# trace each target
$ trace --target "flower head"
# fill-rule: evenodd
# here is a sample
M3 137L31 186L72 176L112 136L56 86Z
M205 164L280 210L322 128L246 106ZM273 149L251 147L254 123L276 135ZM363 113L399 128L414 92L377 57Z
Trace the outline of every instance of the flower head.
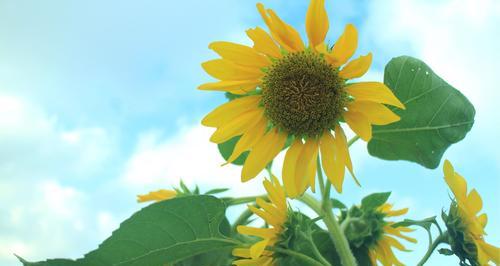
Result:
M448 215L443 215L450 237L450 244L453 251L460 259L462 263L467 260L473 265L489 265L490 260L497 265L500 264L500 250L499 248L485 242L484 237L486 234L485 229L487 222L487 214L479 214L482 208L483 203L481 198L477 191L473 188L468 194L467 182L461 175L456 172L450 162L446 160L443 167L445 179L455 198L451 205L450 210Z
M256 215L262 218L270 227L268 228L258 228L239 225L236 230L241 234L253 236L260 238L261 240L254 244L249 248L235 248L232 255L243 258L234 262L235 265L274 265L272 251L265 250L266 247L274 245L279 239L280 234L283 230L283 226L287 220L288 209L284 189L280 184L276 177L272 176L272 182L266 179L264 182L264 186L268 194L269 202L259 198L256 201L259 208L253 206L249 206L250 210Z
M404 226L393 227L394 222L386 222L382 229L382 232L380 236L369 249L369 255L372 265L377 265L377 261L381 262L383 266L396 265L405 265L398 260L391 248L395 248L402 251L409 251L395 237L414 243L417 243L416 239L404 235L403 233L411 232L414 230ZM391 204L386 203L377 210L385 217L391 217L404 215L408 212L408 208L397 210L393 210Z
M241 181L248 181L261 172L285 147L285 143L292 143L286 153L282 172L284 185L289 196L295 197L301 194L309 187L315 188L316 161L320 157L326 175L337 190L341 192L346 167L354 178L353 168L348 150L346 137L341 126L344 122L365 141L370 141L372 134L372 125L384 125L400 120L385 104L401 108L405 107L382 82L349 82L367 73L372 61L371 53L348 62L356 51L358 39L356 27L349 23L333 47L324 42L329 26L324 0L311 0L306 17L307 46L303 41L299 33L290 25L286 23L272 10L258 3L257 7L270 33L258 27L246 31L247 35L254 43L253 47L227 42L213 42L209 47L222 57L202 64L205 71L219 81L201 85L198 89L230 92L241 96L216 108L203 119L202 125L218 128L211 137L211 142L222 143L236 136L241 136L228 160L232 162L246 151L250 151L242 170Z

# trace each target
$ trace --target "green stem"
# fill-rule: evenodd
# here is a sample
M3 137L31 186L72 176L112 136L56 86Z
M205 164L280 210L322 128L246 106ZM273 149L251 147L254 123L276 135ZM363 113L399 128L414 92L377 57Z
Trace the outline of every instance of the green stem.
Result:
M322 205L323 213L324 215L323 220L328 229L330 236L339 255L341 262L343 266L356 266L357 263L353 255L346 237L341 229L339 224L333 213L333 209L331 200L329 195L322 195L323 200ZM318 178L322 183L323 179L323 175L320 161L318 158L318 162L317 171ZM331 186L330 184L327 185Z
M437 247L438 246L443 243L446 243L446 238L448 237L448 233L445 231L444 233L439 235L429 247L425 255L424 256L417 265L418 266L423 266L427 261L433 253L434 251Z
M325 265L308 256L298 252L292 250L280 248L279 247L275 247L272 249L276 252L288 255L296 258L304 262L304 263L308 263L305 265L316 266L325 266Z
M357 136L355 136L348 141L347 146L349 147L353 144L358 140L360 139L360 137L356 135Z
M325 259L317 248L317 247L313 240L311 235L310 234L306 236L305 235L305 239L307 239L312 248L312 250L315 256L323 265L327 266L331 266L331 264Z
M323 213L320 202L319 202L312 196L306 193L303 194L303 195L298 198L297 199L305 204L320 216L323 216Z
M255 202L257 198L260 198L267 199L267 194L263 194L265 195L253 196L237 198L226 198L224 199L227 205L230 206L243 204L253 202Z

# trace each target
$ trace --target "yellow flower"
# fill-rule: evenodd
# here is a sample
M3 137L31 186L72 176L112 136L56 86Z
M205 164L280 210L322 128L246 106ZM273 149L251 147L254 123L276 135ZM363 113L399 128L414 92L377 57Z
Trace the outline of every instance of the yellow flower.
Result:
M386 266L397 265L404 265L396 257L392 249L393 247L402 251L407 251L407 249L395 238L393 236L400 238L413 243L417 243L416 239L407 236L402 233L412 232L414 230L407 227L401 226L393 227L394 222L388 222L383 228L383 233L381 237L375 242L375 245L369 248L369 256L373 265L377 265L378 260L382 265ZM392 205L387 203L386 203L377 210L382 213L387 217L391 217L404 215L408 212L408 208L397 210L392 210Z
M137 202L141 203L144 202L153 201L157 202L170 199L175 197L177 194L177 192L173 190L169 190L161 189L163 190L154 191L147 194L137 196Z
M355 52L358 42L357 29L350 23L331 49L324 41L329 28L329 23L323 0L312 0L306 15L306 30L309 41L306 47L297 31L278 17L274 11L258 3L257 7L271 34L258 27L245 31L253 43L253 47L222 41L211 43L209 47L222 57L202 64L205 71L220 81L203 84L198 89L228 92L242 96L216 108L203 119L202 124L217 129L210 140L216 143L222 143L236 136L241 136L228 162L232 162L246 151L251 151L242 169L241 179L245 182L255 177L280 153L288 139L293 140L286 154L283 169L283 182L289 196L295 197L303 193L309 186L314 190L315 182L316 161L319 155L326 174L337 190L341 192L346 167L354 175L345 135L340 123L345 122L362 140L369 141L372 135L372 125L385 125L400 120L385 104L401 108L405 107L382 82L361 82L353 83L348 81L363 76L368 70L372 61L371 53L348 62Z
M472 189L467 195L467 183L465 179L455 171L451 163L446 159L443 168L446 182L454 194L458 212L461 222L461 224L465 226L465 232L462 232L472 240L476 247L477 251L477 258L475 258L480 266L489 265L489 261L493 261L496 265L500 264L500 250L499 248L485 242L484 237L486 234L485 229L487 222L487 216L485 213L479 214L483 205L481 197L475 189Z
M234 256L243 258L233 262L234 265L252 265L259 266L274 265L272 251L265 250L266 246L271 246L276 243L280 234L283 230L283 226L287 219L287 213L288 211L285 192L276 177L272 176L272 181L265 180L263 183L268 195L270 202L267 202L262 199L258 198L256 202L260 208L249 206L250 210L256 215L262 218L271 227L267 228L257 228L246 226L238 226L237 231L241 234L259 237L261 240L254 244L249 248L236 248L232 251Z

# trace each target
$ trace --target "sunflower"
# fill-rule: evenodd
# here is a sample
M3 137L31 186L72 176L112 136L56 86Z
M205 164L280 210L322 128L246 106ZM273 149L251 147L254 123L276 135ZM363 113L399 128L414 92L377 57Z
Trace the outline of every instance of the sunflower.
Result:
M141 203L144 202L154 201L157 202L170 199L175 197L178 193L174 190L170 190L162 189L161 190L149 192L148 194L140 195L137 196L137 202Z
M273 251L265 250L266 246L271 246L277 242L280 234L283 230L284 223L287 221L287 216L288 210L284 188L280 184L276 177L272 176L272 182L266 179L263 183L268 195L270 202L266 202L265 200L258 198L256 202L260 208L249 206L250 210L256 215L262 218L271 228L257 228L239 225L236 230L241 234L259 237L261 240L254 244L249 248L235 248L232 255L243 258L233 262L234 265L260 265L258 266L274 265L273 258Z
M487 213L479 214L483 206L482 199L478 193L474 188L467 194L467 182L460 174L456 173L451 163L446 159L443 169L445 180L455 197L455 201L452 205L452 209L456 210L456 215L450 210L450 217L458 216L459 220L459 225L450 227L452 223L446 222L450 232L460 231L462 237L461 241L470 242L468 243L460 243L465 245L472 243L475 248L472 249L473 257L466 257L472 262L477 262L479 266L490 265L489 262L491 261L498 265L500 264L500 250L499 248L485 242L484 237L486 234L485 229L487 222ZM454 247L458 247L457 242Z
M404 226L393 227L394 222L386 222L382 229L382 233L369 249L369 255L372 265L377 265L378 260L383 266L401 265L405 265L398 260L391 248L395 248L402 251L408 251L395 237L397 237L413 243L417 243L417 240L403 234L414 230ZM385 217L391 217L404 215L408 212L408 208L393 210L391 204L386 203L376 210Z
M238 95L238 98L216 108L203 119L202 125L217 128L209 140L216 143L223 143L234 137L241 136L227 162L232 162L246 151L250 152L242 168L241 179L245 182L255 177L284 149L287 143L292 143L286 153L282 172L284 185L289 196L295 197L303 193L309 186L314 190L315 182L316 161L321 154L321 161L326 174L337 191L341 192L346 167L354 178L345 132L340 125L345 122L362 140L369 141L372 136L372 125L386 125L400 120L385 104L401 108L405 107L382 82L349 82L367 73L372 61L371 53L348 62L355 52L358 42L357 31L354 25L349 23L333 47L326 45L325 38L330 25L323 0L312 0L307 11L306 20L306 30L309 41L307 46L293 27L281 20L275 12L259 3L257 8L269 30L270 34L258 27L245 31L253 43L252 47L229 42L213 42L208 46L222 58L205 62L201 65L207 73L220 81L200 85L199 90L222 91Z

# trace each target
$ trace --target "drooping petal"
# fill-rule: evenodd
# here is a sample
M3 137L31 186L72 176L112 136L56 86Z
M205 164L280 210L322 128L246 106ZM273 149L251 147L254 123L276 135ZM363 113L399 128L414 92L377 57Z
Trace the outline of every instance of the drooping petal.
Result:
M493 261L495 264L499 265L500 263L500 250L499 248L480 240L481 241L477 241L480 247L484 253L488 256L489 260Z
M258 51L271 57L276 58L281 58L282 56L279 48L271 37L267 32L257 26L255 29L250 29L246 31L248 37L252 40L254 44L253 48Z
M347 139L344 132L342 128L337 124L335 127L335 132L337 149L339 152L339 154L345 158L345 164L354 180L358 186L361 186L354 173L352 164L350 156L349 149L347 142Z
M396 239L392 237L388 236L384 236L385 241L391 246L392 246L402 251L407 251L407 249Z
M219 127L211 136L210 141L217 143L221 143L226 141L236 136L241 135L249 130L255 126L261 119L263 117L264 111L262 108L256 108L258 109L248 111L242 114L231 121Z
M358 112L348 111L343 114L344 119L352 130L362 139L368 142L371 139L372 135L372 127L368 118L361 113Z
M225 124L239 116L244 113L250 110L258 108L258 105L261 99L261 95L256 95L254 96L248 96L239 98L228 102L216 108L211 112L204 117L201 123L206 126L213 127L217 127Z
M243 135L237 143L231 155L227 160L226 164L233 162L235 160L244 152L251 149L264 135L267 127L267 119L262 118L255 126L243 134Z
M241 66L234 63L228 60L224 59L215 59L203 63L202 66L205 71L210 75L215 78L221 80L230 80L234 81L241 80L253 80L261 78L265 74L258 68Z
M246 160L242 170L242 182L245 182L253 178L263 170L266 166L281 150L283 148L287 138L285 134L281 133L276 130L271 130L254 146Z
M255 207L256 206L249 205L248 208L256 215L260 217L269 224L273 226L274 227L280 226L282 221L279 219L278 219L270 213L264 211L260 209Z
M221 56L221 57L239 65L260 68L268 66L271 64L271 61L265 56L259 53L254 49L250 47L243 45L230 42L218 41L220 42L214 42L209 45L209 48L213 50Z
M336 140L329 131L325 131L320 140L320 146L322 165L326 175L329 180L338 192L341 193L342 191L342 186L344 178L344 173L343 169L346 167L337 158L338 153L336 145Z
M264 240L258 242L251 246L250 251L251 258L256 259L260 257L264 251L269 241L268 239L264 239Z
M261 84L261 80L239 80L237 81L224 81L212 82L203 84L198 87L199 90L224 91L239 94L241 94L255 90L256 87Z
M411 237L406 236L401 233L400 227L396 228L393 228L393 227L389 225L385 225L383 230L388 234L396 236L410 242L415 243L417 242L417 240Z
M266 10L262 4L258 2L257 7L263 19L267 25L274 39L285 49L291 52L301 51L305 49L304 45L300 37L300 34L291 26L282 21L275 13L274 11L270 9Z
M297 161L302 150L303 144L301 140L297 138L288 149L285 155L282 172L282 176L285 189L289 197L294 198L299 195L298 191L299 189L296 183L296 176L297 170L296 172Z
M369 69L371 65L372 61L372 54L370 53L368 54L360 57L356 59L351 61L344 67L342 69L339 73L340 77L344 78L345 79L352 79L360 77L364 75Z
M357 30L354 25L348 24L345 28L344 32L339 38L335 44L330 54L326 54L327 61L335 67L339 67L347 62L352 56L355 52L357 48L358 42L358 35Z
M363 114L370 122L370 124L381 125L385 125L393 123L399 121L400 117L392 112L391 110L384 105L380 103L371 102L367 101L354 101L348 105L348 109L354 112L358 112Z
M356 83L353 83L346 86L346 90L350 95L354 97L356 101L369 101L386 104L392 105L402 109L405 109L404 105L399 100L385 84L378 82L360 82Z
M310 178L311 164L316 164L317 155L318 151L318 141L314 140L307 140L304 145L297 161L296 172L296 178L295 182L297 186L299 195L303 194L307 188L310 183Z
M314 47L324 42L327 33L329 28L329 22L327 13L325 9L325 0L311 0L306 16L306 30L309 41L311 46Z

